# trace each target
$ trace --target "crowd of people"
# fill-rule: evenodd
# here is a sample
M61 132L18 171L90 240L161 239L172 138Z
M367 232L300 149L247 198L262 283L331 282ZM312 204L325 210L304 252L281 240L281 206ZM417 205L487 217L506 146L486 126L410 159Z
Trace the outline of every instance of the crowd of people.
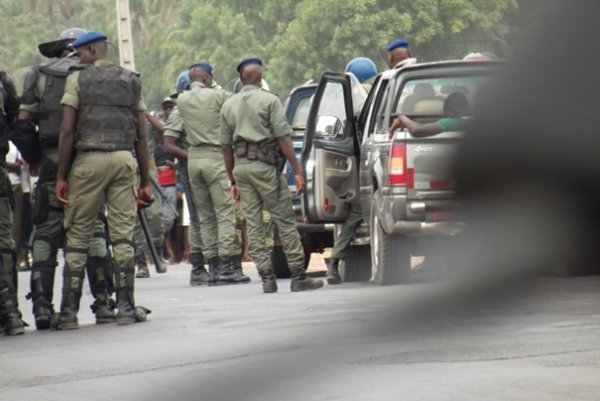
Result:
M8 335L23 334L25 325L18 307L17 266L31 268L30 293L36 329L76 330L83 284L86 274L94 301L91 307L97 322L123 325L145 321L151 310L135 304L134 279L150 277L149 260L156 265L186 261L191 265L190 286L241 284L251 282L242 269L242 254L246 245L260 275L264 294L278 291L264 219L267 212L276 226L292 276L290 291L318 290L324 282L306 276L304 257L287 183L281 171L286 162L294 169L297 192L304 191L303 175L291 142L292 131L285 118L281 100L265 87L262 60L253 56L236 65L240 78L233 94L213 81L213 67L207 62L194 62L177 78L176 92L162 100L160 113L149 112L142 99L142 83L138 75L107 60L107 35L70 27L56 39L37 46L46 61L28 71L20 97L7 73L1 72L2 139L0 149L3 156L0 168L0 325ZM359 219L358 214L334 249L332 262L328 267L328 283L340 284L337 264ZM388 64L392 67L410 56L407 41L401 40L390 43ZM53 305L53 289L60 248L64 256L61 302L56 310ZM368 75L363 76L365 59L348 64L348 71L359 75L363 84L377 72L373 62L367 59ZM36 178L32 197L30 184L29 169ZM31 249L31 263L26 251Z

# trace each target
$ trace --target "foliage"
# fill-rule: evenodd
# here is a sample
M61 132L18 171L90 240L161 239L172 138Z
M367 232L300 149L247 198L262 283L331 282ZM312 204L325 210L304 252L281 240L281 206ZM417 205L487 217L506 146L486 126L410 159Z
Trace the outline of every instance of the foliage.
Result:
M422 61L461 57L472 51L493 51L502 55L508 53L511 34L522 31L525 21L517 16L520 3L526 3L526 10L531 14L544 5L538 0L256 0L248 3L234 0L130 0L134 38L136 67L142 74L146 103L155 108L165 96L174 91L175 78L192 62L198 60L209 61L215 68L215 80L230 90L237 76L235 66L242 58L253 55L261 56L266 64L265 77L273 90L283 96L293 87L326 71L340 71L351 58L361 56L371 57L382 71L386 66L386 53L383 48L392 38L404 37L410 40L413 53ZM37 43L55 39L66 27L75 26L104 31L117 47L115 1L71 0L0 0L0 65L20 83L29 67L44 61L37 51ZM117 50L110 53L114 62L118 60Z

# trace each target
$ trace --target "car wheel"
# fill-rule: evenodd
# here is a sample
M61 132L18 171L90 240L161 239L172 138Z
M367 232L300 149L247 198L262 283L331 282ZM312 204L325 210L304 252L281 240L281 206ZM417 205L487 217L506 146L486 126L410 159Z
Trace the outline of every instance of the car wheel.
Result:
M370 221L371 245L371 254L373 274L373 278L378 285L385 285L408 282L410 276L411 254L415 244L415 239L404 235L389 235L382 229L377 211L376 201L373 200ZM376 193L374 197L376 200L378 194Z
M343 282L366 282L370 280L372 275L371 262L371 253L370 246L366 245L359 246L351 246L348 252L348 261L340 261L339 270Z

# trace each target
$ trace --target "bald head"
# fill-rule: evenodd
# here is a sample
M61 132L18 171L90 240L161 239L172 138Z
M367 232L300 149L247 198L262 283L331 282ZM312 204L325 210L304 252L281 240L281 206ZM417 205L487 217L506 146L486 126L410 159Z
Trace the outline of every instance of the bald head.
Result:
M388 66L390 69L395 67L398 63L406 59L411 57L410 51L408 48L404 47L397 47L389 52L388 61Z
M206 71L202 68L196 66L189 69L189 77L191 82L200 82L206 86L211 86L212 82L212 76Z
M107 58L107 43L99 41L78 47L75 49L81 63L84 64L90 64L98 60Z
M250 84L251 85L261 86L262 76L262 66L255 64L244 67L240 73L240 79L243 84L246 85Z

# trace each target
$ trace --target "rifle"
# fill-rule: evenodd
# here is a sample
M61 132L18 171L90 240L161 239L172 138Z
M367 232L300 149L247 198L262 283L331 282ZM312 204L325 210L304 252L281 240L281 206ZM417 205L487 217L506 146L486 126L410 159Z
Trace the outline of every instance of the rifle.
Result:
M163 265L154 245L146 217L142 208L137 208L137 213L144 236L154 264L157 273L167 273L167 268Z

